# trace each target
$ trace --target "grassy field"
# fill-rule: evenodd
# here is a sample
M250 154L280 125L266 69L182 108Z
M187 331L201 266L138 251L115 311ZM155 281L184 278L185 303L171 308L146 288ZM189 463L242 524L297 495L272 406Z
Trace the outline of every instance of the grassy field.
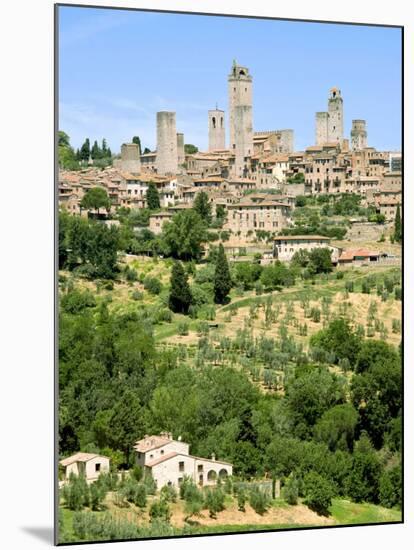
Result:
M226 496L226 509L218 514L216 519L211 519L205 509L199 516L193 517L188 524L185 520L184 503L179 500L171 506L172 515L170 522L175 535L186 534L231 533L264 530L279 530L296 528L330 526L371 524L401 521L401 511L364 503L355 503L342 499L334 499L330 511L330 517L319 516L301 503L295 506L290 506L280 499L274 500L268 511L262 515L257 514L248 504L245 512L238 511L236 502L232 497ZM103 518L108 511L114 518L143 526L149 524L148 509L148 502L146 510L142 510L131 504L126 508L118 508L113 501L113 496L109 494L105 502L105 511L91 512L96 516ZM66 542L76 540L72 525L73 512L63 507L59 510Z

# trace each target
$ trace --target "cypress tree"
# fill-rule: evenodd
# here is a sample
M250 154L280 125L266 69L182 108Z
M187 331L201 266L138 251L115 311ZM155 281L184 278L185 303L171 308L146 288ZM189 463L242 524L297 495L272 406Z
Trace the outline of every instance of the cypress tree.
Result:
M150 210L155 210L160 208L160 200L158 191L154 183L150 182L148 186L148 188L146 196L147 205Z
M141 144L139 136L134 136L132 139L132 143L137 144L139 148L139 154L141 154Z
M211 206L209 202L207 193L203 191L196 195L194 202L194 208L200 216L207 224L211 224Z
M400 207L401 206L397 205L394 228L394 237L395 241L400 243L402 240L402 229L401 218Z
M86 138L84 143L82 145L80 150L80 154L81 160L88 160L90 155L90 143L89 138Z
M95 140L91 150L91 155L92 159L99 159L101 156L101 151L96 140Z
M214 294L215 302L221 304L225 303L226 299L228 295L232 285L229 267L227 259L225 254L224 249L222 244L220 244L218 250L215 269L214 282Z
M171 273L170 285L169 308L176 313L188 313L189 305L190 307L192 297L188 282L187 275L180 261L176 261L173 266Z

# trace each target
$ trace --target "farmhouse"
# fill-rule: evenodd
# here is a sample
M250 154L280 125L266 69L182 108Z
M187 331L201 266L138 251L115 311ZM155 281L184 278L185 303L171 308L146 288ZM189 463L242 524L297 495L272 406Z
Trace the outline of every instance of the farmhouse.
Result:
M109 472L110 466L110 458L96 454L79 452L69 457L61 460L59 463L65 470L64 476L67 480L72 473L78 476L83 475L87 481L93 481L97 479L102 472Z
M356 249L350 249L342 251L337 263L341 265L351 264L355 264L359 265L363 263L370 262L378 262L380 257L380 253L371 251L364 248L360 248Z
M147 435L141 440L137 441L134 447L136 454L136 463L144 468L144 473L151 472L159 490L164 485L180 486L185 476L190 476L199 486L216 484L218 478L222 479L232 474L232 464L216 460L214 454L210 459L189 455L189 444L181 441L181 439L173 440L171 432L163 432L159 435Z
M324 236L314 235L297 235L293 236L278 236L274 238L274 257L282 261L290 261L296 252L300 250L305 250L310 251L316 248L327 248L332 251L331 259L333 264L337 263L339 253L339 249L330 245L330 238Z

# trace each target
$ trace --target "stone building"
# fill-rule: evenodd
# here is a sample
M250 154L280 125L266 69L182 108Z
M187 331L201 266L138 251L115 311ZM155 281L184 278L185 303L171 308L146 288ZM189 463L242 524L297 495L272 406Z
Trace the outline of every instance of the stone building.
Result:
M316 132L315 130L316 145L321 145L328 142L333 142L342 144L343 136L343 99L341 96L341 91L335 87L329 91L328 106L328 112L316 112Z
M278 236L274 238L274 257L282 261L291 261L295 253L301 250L305 250L310 251L316 248L327 248L332 251L331 258L333 264L337 263L340 252L338 248L330 245L330 238L324 236L314 235L297 235L293 236Z
M158 436L147 436L136 442L134 448L136 452L136 463L144 469L144 475L150 471L159 489L166 485L179 487L185 476L192 478L195 483L200 486L216 484L218 479L222 479L232 475L233 467L230 463L217 460L213 454L211 458L206 458L195 456L189 454L189 444L180 440L174 440L170 432L163 432Z
M157 146L156 165L157 173L161 175L167 175L176 174L178 170L177 134L176 129L176 113L174 112L162 111L157 113Z
M343 100L341 96L341 91L337 88L333 87L330 91L328 102L328 142L334 142L341 143L343 139Z
M328 112L316 112L315 129L315 141L316 145L322 145L329 141L328 136L328 116L329 118Z
M285 153L291 153L294 149L294 131L291 129L286 129L284 130L272 130L268 131L254 132L253 139L254 154Z
M185 160L184 136L184 134L182 133L177 133L177 161L178 167L180 167L184 164Z
M64 476L65 480L69 478L70 474L73 474L77 476L84 476L87 482L91 482L96 480L102 472L109 472L110 468L110 460L108 457L90 453L79 452L69 457L61 460L59 463L64 469Z
M351 150L356 151L367 148L367 140L366 121L358 119L359 120L352 120L351 139Z
M234 153L235 159L233 170L234 175L238 177L246 176L249 169L249 159L253 152L253 124L252 91L252 78L247 67L238 66L235 60L228 78L229 113L230 135L230 152Z
M153 214L149 216L149 230L157 235L161 233L163 229L164 223L171 221L173 214L170 212L163 211L159 212Z
M141 173L141 169L140 154L139 145L134 143L124 143L121 147L121 156L120 169L126 172L137 174Z
M225 114L223 110L217 108L214 110L209 110L208 113L208 150L210 151L225 150Z
M291 206L285 202L267 199L260 201L252 200L249 196L236 203L227 205L228 215L227 220L223 228L243 236L259 230L276 233L290 224L291 216Z

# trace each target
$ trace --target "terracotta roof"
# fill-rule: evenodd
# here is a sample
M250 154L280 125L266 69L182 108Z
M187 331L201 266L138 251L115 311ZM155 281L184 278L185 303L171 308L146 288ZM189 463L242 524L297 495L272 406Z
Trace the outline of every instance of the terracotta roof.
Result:
M87 453L79 452L77 453L64 459L60 460L60 464L65 467L73 463L78 462L86 462L92 459L100 456L101 455L91 453ZM106 458L108 457L104 457L102 458Z
M339 261L349 260L353 261L354 257L378 257L380 254L377 252L370 251L367 249L363 248L360 248L356 249L352 249L344 250L339 258Z
M308 241L317 240L330 240L330 238L325 236L315 235L287 235L285 236L280 236L274 237L275 242L276 241L281 240L310 240Z
M173 457L177 456L179 453L175 452L170 452L172 453L166 453L168 454L162 456L147 463L146 466L151 467L156 466L156 465L172 458ZM184 455L187 456L189 455Z
M144 453L151 450L161 447L173 441L167 437L161 436L149 436L145 437L141 440L136 441L134 448L136 451Z

